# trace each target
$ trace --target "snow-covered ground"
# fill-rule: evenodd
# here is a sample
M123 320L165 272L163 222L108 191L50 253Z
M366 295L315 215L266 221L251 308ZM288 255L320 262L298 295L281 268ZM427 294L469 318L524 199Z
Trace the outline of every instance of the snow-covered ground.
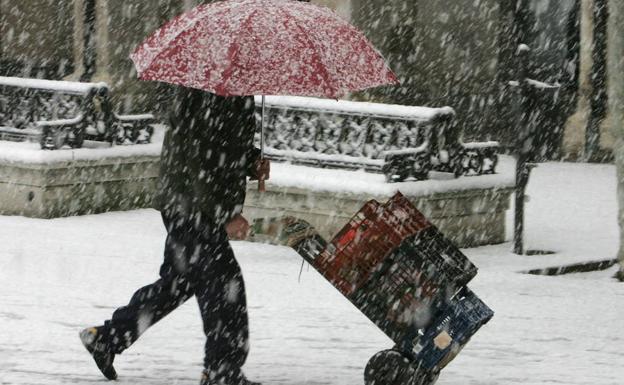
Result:
M624 372L624 285L610 279L614 271L556 277L520 275L519 270L571 262L611 258L617 250L617 234L614 167L606 165L542 164L535 172L530 185L527 218L527 247L557 251L553 256L515 257L507 244L464 250L481 269L470 287L497 312L494 319L479 332L459 356L443 371L439 385L623 384ZM156 210L137 211L51 220L0 217L0 384L85 384L105 382L76 337L80 328L104 321L116 307L126 303L135 289L156 279L165 235ZM365 363L376 351L390 347L392 343L312 269L304 271L299 283L300 258L287 248L238 242L233 244L246 278L251 321L252 349L246 369L248 376L269 385L360 385ZM132 348L115 360L122 384L197 384L201 368L203 339L201 323L195 301L191 300L147 332Z

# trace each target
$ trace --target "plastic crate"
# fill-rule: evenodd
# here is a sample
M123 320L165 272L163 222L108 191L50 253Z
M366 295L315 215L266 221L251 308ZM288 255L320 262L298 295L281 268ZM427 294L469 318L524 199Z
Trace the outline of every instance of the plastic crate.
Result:
M362 208L337 235L315 261L314 265L334 286L346 296L350 296L365 283L371 274L386 257L395 249L400 246L404 239L432 226L420 212L401 194L397 193L385 206L373 200L366 203Z
M419 330L426 328L450 299L460 288L453 280L449 280L447 274L443 274L434 263L430 260L426 250L414 250L412 238L408 238L396 249L391 253L371 276L367 282L352 295L352 300L356 306L394 341L399 343L408 335L417 337Z
M451 290L456 290L468 284L476 275L478 271L477 267L462 253L460 249L451 242L436 228L432 226L413 236L406 239L401 246L402 251L418 261L422 261L422 273Z
M494 316L493 311L486 305L472 292L466 288L462 293L454 298L430 326L424 331L424 335L419 339L419 343L414 346L413 351L416 355L416 360L423 369L430 370L440 370L454 358L473 335Z

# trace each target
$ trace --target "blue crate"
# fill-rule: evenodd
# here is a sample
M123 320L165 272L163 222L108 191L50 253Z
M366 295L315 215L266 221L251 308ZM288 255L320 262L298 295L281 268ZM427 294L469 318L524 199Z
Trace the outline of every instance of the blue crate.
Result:
M434 321L424 331L418 342L413 349L419 366L427 370L441 370L459 351L478 330L493 317L494 312L472 292L466 288L448 303L449 304ZM453 339L450 345L443 349L436 346L435 339L445 332Z

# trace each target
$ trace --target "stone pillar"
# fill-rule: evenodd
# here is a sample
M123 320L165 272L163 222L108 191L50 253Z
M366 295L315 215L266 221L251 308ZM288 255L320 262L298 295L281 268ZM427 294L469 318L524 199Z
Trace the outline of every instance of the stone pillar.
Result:
M609 107L607 104L606 108L607 110L606 115L599 129L599 141L598 146L603 160L611 160L608 154L613 154L616 139L612 131L612 126L616 123L612 115L609 111ZM607 31L604 35L608 34L609 12L609 0L604 0L603 4L607 9L606 21L602 21L606 24ZM605 51L609 51L608 43L608 36L604 37L607 42L603 43L606 44ZM608 73L605 81L607 90L605 90L608 98L608 80ZM604 63L605 69L608 72L614 70L609 70L608 63ZM605 60L608 61L608 52L605 52ZM621 72L621 66L617 71Z
M585 139L585 131L590 113L591 79L593 61L592 57L593 39L593 12L594 0L581 0L580 43L580 59L578 99L576 111L567 121L565 127L563 141L563 149L564 157L568 159L576 159L581 157L584 151Z
M84 53L84 30L85 26L84 13L84 0L74 0L73 9L73 56L75 65L74 72L66 77L65 80L72 81L78 81L84 72L85 71L83 59Z
M109 36L109 22L110 18L108 0L96 0L96 72L93 77L92 82L101 82L112 83L112 79L110 71L110 55L114 48L111 44Z
M616 140L614 151L617 171L618 185L618 194L619 212L618 219L620 227L620 249L618 255L621 267L620 272L620 279L624 281L624 73L622 69L624 65L624 3L620 0L609 0L609 9L610 13L608 31L608 44L607 53L609 106L612 125L612 132Z

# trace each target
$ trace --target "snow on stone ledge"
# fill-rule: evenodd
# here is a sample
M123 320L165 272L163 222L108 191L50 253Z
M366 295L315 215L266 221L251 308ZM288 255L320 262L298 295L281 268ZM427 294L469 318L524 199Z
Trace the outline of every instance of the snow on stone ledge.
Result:
M267 190L299 189L322 193L347 194L364 194L376 197L388 197L398 191L411 196L422 196L437 193L452 192L481 189L502 188L512 188L515 184L515 161L512 156L499 156L499 162L497 168L498 174L475 176L463 176L456 179L442 180L409 181L397 183L386 183L383 174L368 173L363 171L353 171L333 169L325 169L274 162L271 166L271 178L266 183Z
M64 147L58 150L41 150L39 143L27 142L18 142L0 141L0 162L5 163L44 164L49 164L80 160L101 160L119 158L126 158L140 156L150 156L159 157L161 152L165 129L163 125L155 125L155 130L152 138L152 142L148 144L126 145L116 145L111 147L108 143L89 141L85 141L84 147L79 149L72 149L68 147Z
M0 86L7 86L27 88L34 88L43 89L51 91L67 92L74 93L85 94L94 88L108 88L107 83L89 83L81 82L59 81L27 78L11 77L6 77L0 76Z
M271 107L294 108L313 110L332 111L349 114L358 114L397 118L413 120L430 120L437 116L442 116L456 113L451 107L445 107L437 108L376 103L326 99L309 97L287 96L266 96L265 101L266 105ZM260 96L255 96L255 104L260 107L262 99Z

